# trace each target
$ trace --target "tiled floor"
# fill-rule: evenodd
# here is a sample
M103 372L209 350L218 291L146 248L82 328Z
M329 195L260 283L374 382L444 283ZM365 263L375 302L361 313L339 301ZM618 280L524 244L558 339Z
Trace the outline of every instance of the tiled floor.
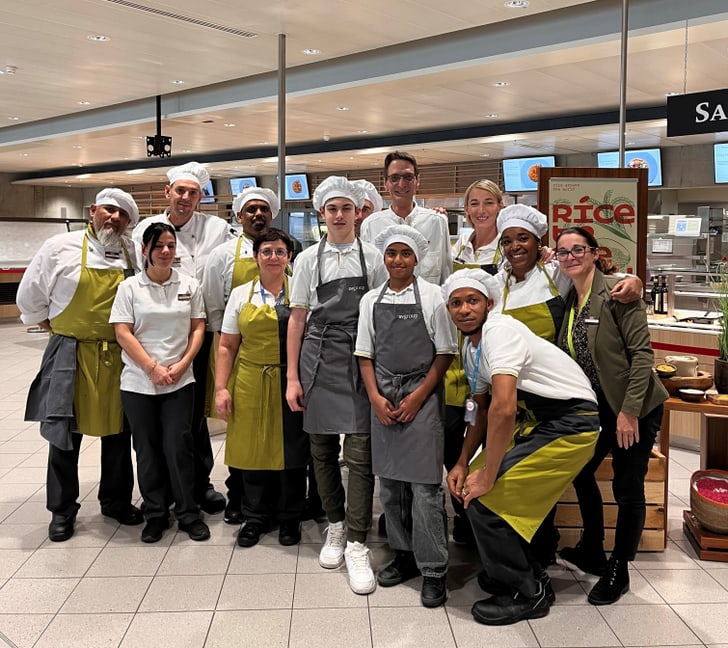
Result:
M587 605L585 593L595 579L576 575L557 565L550 570L558 600L547 618L502 628L488 628L474 623L469 611L474 599L482 597L474 578L479 568L474 553L452 546L449 582L450 597L445 607L428 611L419 605L419 580L363 597L350 592L343 571L324 571L316 563L323 525L305 523L303 543L296 547L280 547L275 535L267 535L259 546L243 550L234 544L236 529L223 523L220 515L209 518L213 538L207 543L195 543L171 530L158 545L146 546L139 541L140 527L122 527L101 517L96 497L99 460L98 442L85 440L80 460L82 503L75 536L66 543L51 543L45 538L49 516L44 505L44 481L47 444L38 435L37 424L22 421L26 390L35 373L46 340L43 334L30 334L20 324L0 322L0 647L47 648L154 647L201 648L289 646L404 647L627 646L728 646L728 563L698 562L683 535L679 518L688 500L688 477L698 466L697 454L674 449L670 459L669 545L665 554L641 554L631 568L632 590L616 605L599 608ZM382 567L391 556L385 542L373 530L370 543L375 567ZM227 471L222 461L223 436L212 440L219 460L212 475L220 487Z

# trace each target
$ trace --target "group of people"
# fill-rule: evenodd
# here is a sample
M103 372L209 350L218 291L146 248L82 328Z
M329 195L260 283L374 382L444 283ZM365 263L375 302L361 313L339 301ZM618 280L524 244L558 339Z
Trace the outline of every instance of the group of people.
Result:
M440 607L447 598L448 536L444 480L455 510L453 540L474 543L483 565L477 582L490 596L474 604L472 614L481 624L500 625L547 615L555 597L546 569L555 559L558 537L552 521L556 502L572 481L577 489L584 526L581 542L560 552L565 561L600 577L588 597L594 605L614 603L629 587L628 563L637 551L645 516L644 480L666 393L654 376L641 283L636 276L614 276L589 229L565 229L552 250L540 245L547 228L546 216L526 205L504 206L501 190L488 179L473 183L465 193L464 209L470 230L451 249L447 217L414 202L420 174L414 156L395 150L384 162L385 186L392 200L387 209L372 184L331 175L317 186L312 200L327 229L319 243L297 253L297 241L271 224L280 207L273 191L247 187L232 205L244 232L239 237L220 219L195 211L208 178L203 166L192 162L169 170L168 211L141 221L133 198L117 188L98 193L87 230L52 237L31 261L19 288L17 301L25 323L37 323L53 333L29 395L26 418L39 421L49 445L47 505L52 514L48 538L60 542L72 536L78 507L78 455L83 435L101 436L100 510L123 524L144 524L142 541L157 542L169 527L171 506L180 529L197 541L210 537L201 513L224 512L225 521L240 525L237 544L250 548L277 525L280 544L297 544L311 486L328 524L318 563L329 570L345 564L351 590L363 595L422 575L421 602L426 607ZM593 473L608 452L613 453L614 491L619 510L614 551L606 558L601 498ZM211 485L212 453L206 422L205 402L228 424L224 460L229 469L227 499ZM395 559L374 575L367 541L377 476L387 535ZM131 438L136 452L142 511L132 505ZM135 224L130 242L124 231Z

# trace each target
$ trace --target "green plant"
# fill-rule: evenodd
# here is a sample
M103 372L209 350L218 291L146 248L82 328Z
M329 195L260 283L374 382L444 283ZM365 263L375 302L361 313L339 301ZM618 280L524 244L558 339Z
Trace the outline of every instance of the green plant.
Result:
M717 275L712 285L717 294L716 302L718 310L722 316L719 324L720 328L718 336L719 358L724 361L728 361L728 264L724 263L719 263L717 269Z

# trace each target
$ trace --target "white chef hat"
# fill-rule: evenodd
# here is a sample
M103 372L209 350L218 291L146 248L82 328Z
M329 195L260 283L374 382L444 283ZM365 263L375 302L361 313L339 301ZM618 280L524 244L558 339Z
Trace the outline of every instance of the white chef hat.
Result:
M376 188L372 183L364 179L357 180L351 182L363 190L365 194L365 199L369 200L372 204L375 212L383 210L383 200Z
M277 195L271 189L256 187L248 187L236 196L233 202L233 210L235 214L239 213L250 200L260 200L266 202L270 207L273 219L278 215L280 207Z
M126 212L130 220L130 226L135 226L139 219L139 212L138 207L133 197L128 193L118 188L104 188L96 195L94 205L103 205L114 206Z
M487 297L491 297L494 294L493 277L486 272L478 268L465 268L457 271L450 275L444 283L441 288L443 298L446 303L448 302L451 294L456 290L467 287L475 289L482 293Z
M402 243L410 247L415 254L418 262L421 262L428 252L428 242L420 232L410 226L406 225L396 224L388 227L377 235L375 239L374 244L383 255L387 248L394 243Z
M329 176L316 187L313 197L313 205L316 210L320 209L325 205L327 201L333 198L348 198L355 204L357 208L361 208L365 197L364 191L359 187L345 177L337 176Z
M210 179L208 171L198 162L194 161L169 169L167 173L170 186L180 180L189 180L197 183L201 189L206 186Z
M541 238L548 230L547 216L534 208L523 204L514 204L503 208L499 213L497 219L497 227L499 234L503 233L505 229L516 227L522 228L534 234L537 238Z

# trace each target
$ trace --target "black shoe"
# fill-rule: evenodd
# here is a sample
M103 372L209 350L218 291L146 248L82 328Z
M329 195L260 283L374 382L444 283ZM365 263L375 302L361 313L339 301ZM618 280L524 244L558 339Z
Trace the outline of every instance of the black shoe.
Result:
M603 575L607 566L607 560L602 543L591 546L586 543L581 538L575 547L565 547L559 552L559 556L565 561L575 566L582 571L588 573L599 576Z
M490 578L485 571L481 571L478 575L477 580L479 586L482 590L495 596L508 596L512 594L511 588L497 580ZM538 578L545 590L547 599L551 606L555 603L556 598L550 578L544 570Z
M322 506L321 500L317 498L312 498L310 497L306 499L304 512L302 516L302 520L318 520L326 518L326 513Z
M379 535L387 537L386 518L383 512L378 519L378 531Z
M530 598L526 597L519 592L515 596L501 595L478 601L472 606L471 613L477 622L487 625L509 625L522 620L540 618L548 615L550 608L544 587L540 586L537 596Z
M49 540L56 542L62 542L68 540L73 536L76 517L75 513L69 516L66 516L54 513L50 525L49 523L48 534Z
M210 485L203 495L202 499L198 503L203 512L211 515L218 513L224 510L226 506L226 501L224 496L218 492Z
M455 544L463 545L475 548L475 542L472 529L468 520L465 516L456 514L453 519L452 539Z
M140 509L132 504L120 507L110 506L101 506L101 512L105 517L109 517L114 519L122 525L135 526L142 523L144 519L143 515Z
M237 544L242 547L251 547L257 544L264 530L263 524L257 521L248 520L244 526L240 530L237 536Z
M141 537L142 542L147 543L154 543L160 541L164 533L169 527L169 522L167 518L161 517L155 517L149 519L142 530Z
M623 594L628 593L630 583L628 569L628 561L620 559L616 559L612 556L608 562L605 572L589 593L588 600L592 605L609 605L619 600Z
M229 502L228 503L224 510L224 515L223 519L226 524L235 525L239 526L244 522L245 518L242 512L240 505L235 505Z
M301 539L300 522L281 522L280 524L278 537L279 543L283 546L290 546L297 545Z
M421 602L424 607L431 608L438 607L444 603L447 597L446 576L436 577L424 576L421 591Z
M182 531L187 532L191 540L196 541L204 541L210 538L210 531L208 526L200 518L186 524L178 521L178 528Z
M397 551L394 560L379 573L377 579L378 584L383 587L391 587L421 575L417 567L413 553L408 551Z

